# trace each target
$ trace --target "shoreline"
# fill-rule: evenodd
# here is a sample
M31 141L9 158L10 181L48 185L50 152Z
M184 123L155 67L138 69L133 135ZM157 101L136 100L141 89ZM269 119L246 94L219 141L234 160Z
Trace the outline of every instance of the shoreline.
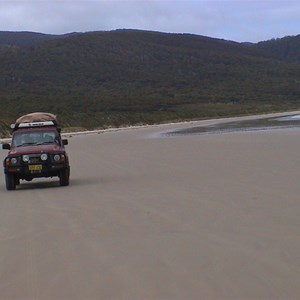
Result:
M81 135L99 134L123 131L142 129L148 128L163 127L167 127L177 125L180 127L187 125L197 125L201 126L210 125L229 122L234 121L253 120L265 118L280 117L300 114L300 110L294 111L272 113L267 113L263 114L242 116L228 117L217 118L197 120L185 121L172 122L168 123L150 124L129 126L119 127L115 127L104 129L87 130L70 132L63 132L60 134L64 137L69 137ZM0 138L0 144L7 143L12 139L9 137L7 138ZM163 134L164 132L160 133Z

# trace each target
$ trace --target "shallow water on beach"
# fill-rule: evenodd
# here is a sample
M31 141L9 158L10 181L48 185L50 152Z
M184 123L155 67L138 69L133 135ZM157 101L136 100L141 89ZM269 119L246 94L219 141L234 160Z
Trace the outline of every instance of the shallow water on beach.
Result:
M183 135L190 135L217 134L234 132L257 131L261 130L296 129L300 129L300 115L287 115L289 116L263 118L251 120L245 120L216 123L216 124L200 126L192 127L184 129L177 130L165 133L164 135L170 136Z

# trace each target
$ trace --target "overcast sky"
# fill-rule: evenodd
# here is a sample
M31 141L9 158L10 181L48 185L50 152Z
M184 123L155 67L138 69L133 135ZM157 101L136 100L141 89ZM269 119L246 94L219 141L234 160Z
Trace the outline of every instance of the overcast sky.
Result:
M30 31L55 34L104 30L110 30L124 28L150 30L177 33L191 33L241 42L255 42L292 35L300 34L300 0L235 0L123 0L0 0L0 31Z

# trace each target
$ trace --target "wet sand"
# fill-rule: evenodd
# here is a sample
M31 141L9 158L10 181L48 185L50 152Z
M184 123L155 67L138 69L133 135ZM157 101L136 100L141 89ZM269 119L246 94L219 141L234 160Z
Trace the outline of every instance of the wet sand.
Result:
M197 126L193 126L186 128L167 132L162 134L164 136L192 135L215 134L220 134L234 132L257 131L268 130L289 129L293 129L300 130L300 114L288 114L283 116L278 117L273 115L265 116L255 119L240 118L234 119L230 121L226 120L206 125L200 124Z
M69 139L68 147L71 163L71 183L69 187L59 187L56 180L40 180L22 184L13 192L6 192L2 172L0 178L0 299L298 299L300 294L300 186L299 181L300 159L300 130L283 130L169 137L159 137L159 133L190 126L189 124L174 124L132 130L75 136ZM193 125L208 124L216 121L193 123ZM6 155L2 149L1 160Z

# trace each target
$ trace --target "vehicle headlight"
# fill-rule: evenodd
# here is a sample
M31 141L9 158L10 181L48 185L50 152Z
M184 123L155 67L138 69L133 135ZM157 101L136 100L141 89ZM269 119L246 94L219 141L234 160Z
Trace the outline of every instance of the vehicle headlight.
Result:
M6 166L15 166L19 165L20 161L20 158L18 157L13 157L9 158L10 157L6 158L5 162Z
M61 157L59 154L55 154L57 155L53 155L55 156L53 157L55 162L56 162L60 161Z
M23 162L29 162L29 155L23 155L22 158Z
M11 158L10 162L13 166L14 165L18 163L18 159L14 157L12 158Z
M41 159L42 161L46 161L48 159L48 155L44 153L44 154L41 155Z

